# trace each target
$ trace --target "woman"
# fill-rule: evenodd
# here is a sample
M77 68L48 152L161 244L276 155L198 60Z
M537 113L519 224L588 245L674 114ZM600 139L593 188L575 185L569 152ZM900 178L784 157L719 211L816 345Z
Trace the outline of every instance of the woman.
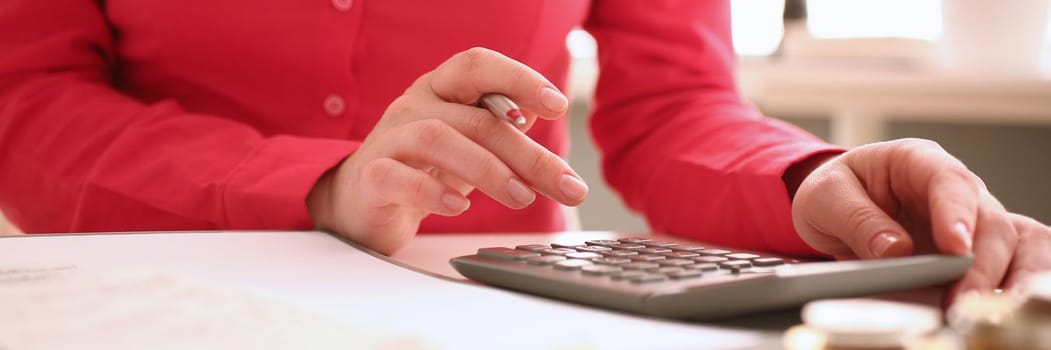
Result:
M0 146L2 209L26 232L65 232L184 229L329 229L380 251L391 253L418 232L555 231L565 229L558 207L583 202L588 188L560 157L567 149L564 115L569 105L563 93L569 61L563 40L570 29L581 24L598 40L601 70L591 127L603 154L606 178L630 206L647 217L653 229L708 241L793 254L875 258L929 251L975 255L975 262L955 292L1012 287L1034 270L1048 269L1051 234L1046 226L1005 211L973 173L931 141L901 140L842 150L779 121L762 117L735 93L728 2L659 0L357 1L165 1L11 0L0 8L0 53ZM504 93L523 107L528 118L525 134L475 105L483 93Z

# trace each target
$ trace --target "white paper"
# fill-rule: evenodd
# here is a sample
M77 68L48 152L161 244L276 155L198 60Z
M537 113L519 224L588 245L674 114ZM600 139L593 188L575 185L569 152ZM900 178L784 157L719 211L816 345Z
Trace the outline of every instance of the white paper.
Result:
M265 298L246 291L220 287L165 273L141 271L99 276L64 268L59 272L49 263L9 263L0 274L36 277L0 280L0 349L25 349L44 350L77 349L360 349L427 348L422 340L336 320L294 305Z

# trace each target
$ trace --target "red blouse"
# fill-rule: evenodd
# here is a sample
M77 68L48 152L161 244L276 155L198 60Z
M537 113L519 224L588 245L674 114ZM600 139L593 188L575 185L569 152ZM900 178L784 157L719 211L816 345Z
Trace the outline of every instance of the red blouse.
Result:
M573 27L582 26L598 39L601 73L590 124L603 154L605 177L631 208L646 215L653 230L750 248L770 248L791 253L813 252L793 233L790 203L782 177L787 167L814 154L837 150L794 127L760 115L736 94L728 1L656 0L458 0L436 1L380 0L224 0L202 1L125 0L5 0L0 9L0 210L26 232L65 232L194 229L304 229L312 226L303 200L319 176L353 152L387 107L414 79L456 53L476 45L497 50L536 69L565 90L569 60L564 38ZM557 204L542 196L527 210L511 210L475 191L472 208L458 218L428 217L421 226L421 232L473 232L558 231L565 227ZM560 155L568 150L566 122L539 122L528 134Z

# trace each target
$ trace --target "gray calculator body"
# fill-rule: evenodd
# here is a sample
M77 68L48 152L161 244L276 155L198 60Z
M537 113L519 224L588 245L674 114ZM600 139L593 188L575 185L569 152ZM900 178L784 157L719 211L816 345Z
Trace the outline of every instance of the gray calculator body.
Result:
M549 265L530 264L524 258L476 254L450 259L452 266L467 278L500 287L573 302L629 312L672 318L706 320L800 305L815 299L863 296L942 284L956 279L966 271L973 258L966 256L926 255L876 260L788 263L770 267L757 267L728 270L706 271L693 278L663 280L655 283L633 283L603 275L591 275L578 270L562 270Z

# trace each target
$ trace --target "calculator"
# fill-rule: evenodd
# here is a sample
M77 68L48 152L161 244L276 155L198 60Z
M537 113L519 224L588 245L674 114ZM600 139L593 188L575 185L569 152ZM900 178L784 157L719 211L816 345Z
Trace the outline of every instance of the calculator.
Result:
M500 287L573 302L634 313L681 319L708 320L800 305L815 299L864 296L946 283L963 275L973 261L971 256L927 255L871 260L805 262L777 257L640 237L591 240L577 244L530 244L513 247L490 247L478 249L477 254L453 258L449 261L457 271L469 279Z

